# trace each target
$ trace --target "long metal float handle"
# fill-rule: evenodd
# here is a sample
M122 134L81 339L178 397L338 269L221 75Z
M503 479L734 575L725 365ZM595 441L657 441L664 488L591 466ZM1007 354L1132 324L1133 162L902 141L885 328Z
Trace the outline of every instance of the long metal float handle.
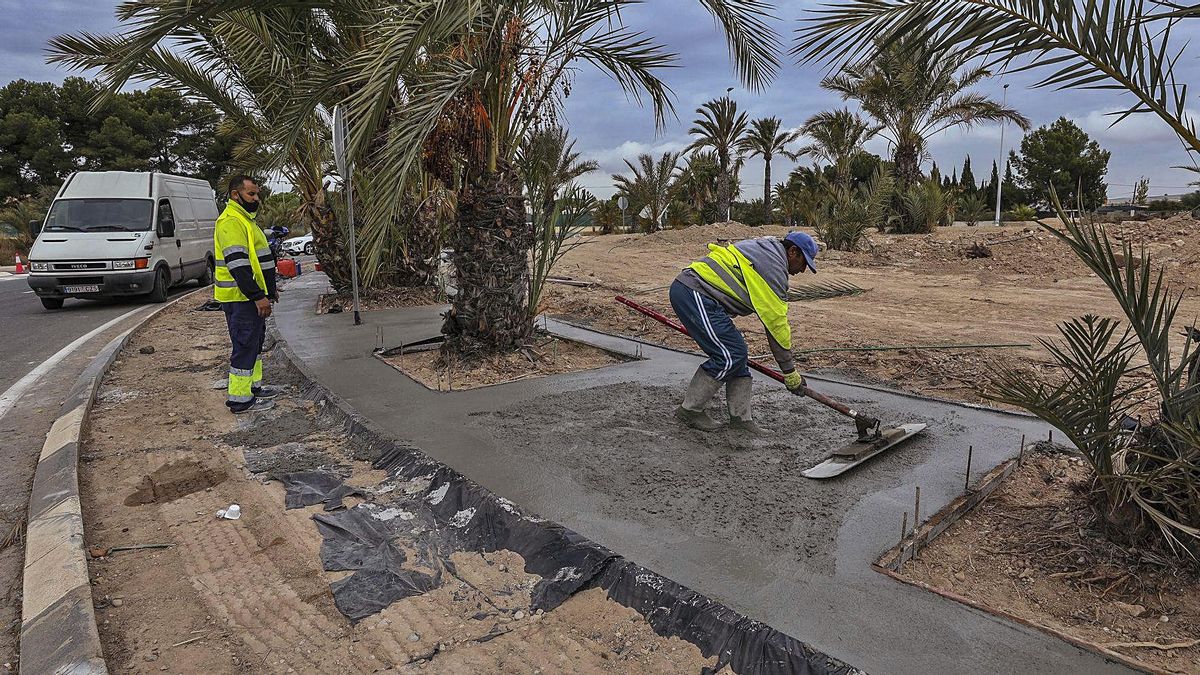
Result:
M855 419L859 426L878 427L878 420L863 415L845 405L838 402L806 386L802 390L802 394L848 417ZM686 328L662 314L652 309L643 306L623 296L617 296L615 300L677 331L690 336L689 332ZM785 377L781 372L764 365L752 359L748 359L749 367L781 383L785 383ZM859 428L860 436L865 434L869 429Z

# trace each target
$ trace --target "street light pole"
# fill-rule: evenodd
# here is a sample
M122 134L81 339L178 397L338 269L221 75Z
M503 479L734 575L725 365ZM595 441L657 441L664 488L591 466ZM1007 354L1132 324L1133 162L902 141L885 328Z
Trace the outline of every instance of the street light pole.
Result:
M1005 155L1004 140L1006 125L1006 121L1002 122L1000 145L1000 154L997 167L996 206L995 210L994 225L998 227L1001 225L1001 207L1002 187L1006 169L1006 160ZM1009 85L1004 83L1003 87L1002 108L1006 105L1007 92Z

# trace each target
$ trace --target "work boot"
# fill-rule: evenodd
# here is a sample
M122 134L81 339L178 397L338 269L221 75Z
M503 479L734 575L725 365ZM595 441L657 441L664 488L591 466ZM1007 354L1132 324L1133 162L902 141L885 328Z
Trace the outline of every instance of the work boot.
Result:
M706 413L705 407L721 386L721 382L711 377L702 369L698 369L688 386L683 403L675 412L676 418L682 423L691 428L707 432L718 430L721 426Z
M282 388L270 385L262 385L262 386L252 388L252 393L257 400L272 400L284 393Z
M726 395L728 408L730 416L730 428L753 435L764 435L764 431L752 418L752 377L737 377L729 380L726 384Z
M275 404L272 400L256 399L250 405L244 408L231 408L232 414L247 414L268 411L274 408Z

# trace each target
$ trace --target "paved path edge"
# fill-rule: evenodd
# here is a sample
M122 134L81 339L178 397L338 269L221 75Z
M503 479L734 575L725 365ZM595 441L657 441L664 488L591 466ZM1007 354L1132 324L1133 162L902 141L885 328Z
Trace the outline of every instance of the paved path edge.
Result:
M699 647L706 658L719 654L718 671L727 664L735 672L756 675L760 673L810 675L865 675L864 671L824 653L801 640L740 614L721 603L640 565L552 521L537 519L544 526L546 540L561 538L571 546L593 549L607 556L606 564L591 578L578 584L579 591L594 587L602 588L612 600L642 614L658 634L682 639ZM438 474L470 486L470 492L499 505L492 511L501 519L512 510L510 503L417 448L400 442L321 383L315 374L292 349L275 324L274 319L268 319L268 332L287 362L305 383L298 392L301 397L328 406L327 411L339 416L346 431L367 441L370 445L423 464L439 466Z
M209 288L203 287L182 295L154 309L106 345L77 378L61 407L59 415L48 432L35 471L27 515L20 642L20 672L31 674L103 675L107 673L93 606L78 478L79 444L100 383L133 335L162 311Z

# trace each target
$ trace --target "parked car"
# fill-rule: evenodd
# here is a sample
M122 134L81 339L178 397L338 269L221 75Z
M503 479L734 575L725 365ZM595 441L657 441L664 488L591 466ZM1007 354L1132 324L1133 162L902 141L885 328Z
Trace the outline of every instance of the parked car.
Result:
M293 256L304 255L314 255L313 237L311 233L301 236L290 238L283 241L282 245L283 251Z
M168 288L194 279L205 285L212 283L215 263L214 226L219 214L212 186L204 180L157 173L114 172L76 172L67 179L55 198L31 250L28 282L46 309L60 309L66 297L88 298L143 295L153 302L166 301Z

